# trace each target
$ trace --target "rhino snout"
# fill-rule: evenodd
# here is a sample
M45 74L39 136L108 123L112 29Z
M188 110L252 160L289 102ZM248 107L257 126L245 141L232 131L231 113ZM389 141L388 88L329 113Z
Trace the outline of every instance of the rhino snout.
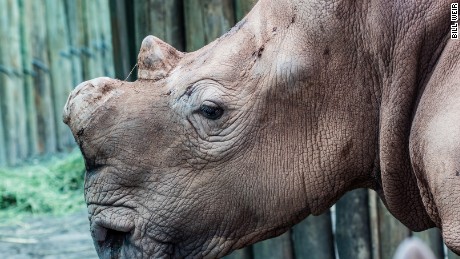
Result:
M106 77L102 77L94 79L82 83L75 88L70 94L64 108L63 116L63 120L70 128L75 135L88 124L91 118L100 107L112 97L119 94L120 91L115 88L115 84L119 81Z

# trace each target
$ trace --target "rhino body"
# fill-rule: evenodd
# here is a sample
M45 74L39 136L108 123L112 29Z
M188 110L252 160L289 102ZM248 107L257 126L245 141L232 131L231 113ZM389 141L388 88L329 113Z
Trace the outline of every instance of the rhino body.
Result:
M457 254L460 250L460 41L450 39L450 1L381 1L377 0L341 1L260 0L246 17L225 35L196 52L182 53L155 37L149 36L143 41L138 59L139 79L132 83L106 78L99 78L82 83L72 92L64 109L64 120L72 130L86 161L85 197L88 207L92 235L100 257L193 258L216 258L253 243L281 234L310 214L318 215L335 203L345 192L357 188L370 188L377 192L391 213L413 231L419 231L436 226L441 228L445 244Z

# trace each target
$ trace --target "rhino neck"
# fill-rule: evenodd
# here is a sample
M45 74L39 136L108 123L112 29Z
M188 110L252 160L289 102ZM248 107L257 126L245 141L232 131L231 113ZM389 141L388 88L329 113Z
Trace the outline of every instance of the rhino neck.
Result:
M403 223L413 230L421 230L434 226L425 209L412 167L409 155L409 136L413 118L418 101L437 61L447 41L450 26L448 10L450 5L447 1L428 2L424 1L415 3L377 3L376 10L368 9L368 15L372 15L373 19L367 23L364 42L370 43L363 45L363 50L372 53L372 67L379 74L376 86L380 93L379 146L379 152L381 176L381 188L379 193L391 213ZM379 5L386 5L379 9Z
M298 175L303 177L306 202L309 212L318 214L331 205L345 192L355 188L364 187L375 189L380 195L391 213L412 230L421 230L434 226L425 209L411 164L408 145L411 123L418 99L445 44L449 28L448 2L386 3L378 1L365 1L358 3L345 1L332 4L322 11L323 18L302 16L310 6L292 3L283 16L293 23L280 44L279 40L266 41L263 53L276 53L276 60L270 69L272 74L276 75L276 83L267 91L266 114L277 118L266 118L270 123L264 136L268 136L264 143L278 147L272 155L296 164ZM269 166L276 172L285 171L276 158L272 160L279 164ZM288 115L279 111L292 111ZM278 29L279 35L284 33Z

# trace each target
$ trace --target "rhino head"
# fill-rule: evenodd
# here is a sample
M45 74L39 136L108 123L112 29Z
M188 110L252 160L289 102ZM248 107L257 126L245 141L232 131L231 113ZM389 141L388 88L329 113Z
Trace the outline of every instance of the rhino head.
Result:
M71 93L64 110L64 120L70 127L86 160L85 198L88 206L92 237L100 257L215 258L255 242L281 234L308 215L322 213L348 190L364 187L376 190L394 215L413 230L421 230L436 225L441 226L437 211L425 209L435 203L428 199L430 187L413 172L408 145L412 105L418 87L416 74L400 70L398 65L420 71L431 71L429 57L437 57L436 46L444 44L440 39L447 19L440 19L424 28L396 24L446 13L442 8L412 10L421 14L409 17L398 17L398 9L381 4L356 6L346 1L328 4L314 1L275 1L261 0L246 18L225 35L196 52L182 53L155 37L149 36L143 41L138 59L138 80L132 83L108 78L98 78L82 83ZM399 29L412 35L410 42L402 35L386 31ZM425 186L428 193L421 193L419 185ZM362 19L371 14L374 20Z

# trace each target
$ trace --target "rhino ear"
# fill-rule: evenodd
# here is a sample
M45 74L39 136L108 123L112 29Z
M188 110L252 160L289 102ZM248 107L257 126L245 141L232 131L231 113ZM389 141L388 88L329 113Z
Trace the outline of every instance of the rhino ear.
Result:
M141 79L155 80L159 80L166 77L170 70L174 68L183 55L183 53L177 50L173 47L156 37L152 36L148 36L143 40L140 51L138 57L138 78Z

